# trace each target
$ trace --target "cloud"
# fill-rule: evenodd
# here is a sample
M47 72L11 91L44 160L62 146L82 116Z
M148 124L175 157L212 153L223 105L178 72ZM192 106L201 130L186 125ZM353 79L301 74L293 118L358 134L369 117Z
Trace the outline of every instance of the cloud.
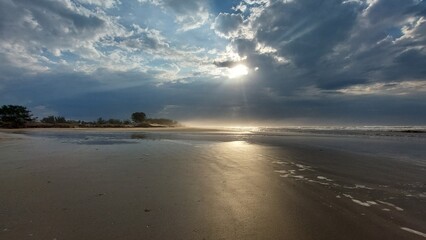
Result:
M239 31L242 27L243 22L243 18L241 14L220 13L215 19L215 20L212 26L216 33L217 34L222 37L227 38L235 37L239 35Z
M309 68L318 63L324 55L332 51L334 46L346 38L354 25L357 15L356 8L351 4L343 4L339 1L332 0L328 1L299 0L287 2L277 1L273 2L269 7L265 8L260 16L255 20L253 24L256 29L256 37L257 41L278 50L279 55L285 56L298 66ZM267 16L276 16L271 18Z
M120 0L80 0L81 3L85 3L91 5L100 6L104 8L110 8L115 7L120 4L121 4Z
M214 65L218 67L232 68L233 67L239 64L242 61L235 61L229 60L227 61L214 61Z
M235 8L236 14L225 13L219 14L213 28L219 36L229 38L231 48L241 57L246 57L246 63L253 69L260 69L249 76L252 86L259 91L250 93L263 100L270 110L274 108L274 103L294 105L304 109L303 100L314 99L318 104L311 103L311 108L317 109L319 115L325 116L330 109L317 106L325 102L341 101L350 106L364 101L357 100L354 96L369 95L371 99L377 98L398 99L411 95L415 99L423 92L426 73L421 66L425 64L425 30L426 26L424 16L426 9L425 1L387 1L383 0L373 1L329 1L296 0L292 1L270 1L266 4L251 5L246 1ZM241 27L248 27L253 33L253 38L247 38L241 31ZM232 61L216 61L216 65L221 68L223 63L232 63ZM393 108L389 107L386 114L391 114ZM343 110L332 108L337 114ZM389 105L383 101L379 102L385 106ZM276 110L274 116L281 115ZM406 107L412 102L407 100ZM306 114L299 112L300 116ZM290 112L294 110L285 109Z
M208 22L210 16L208 2L204 0L137 0L141 3L149 3L154 5L159 6L166 10L170 10L174 12L175 16L175 21L180 25L179 30L186 31L199 28Z
M246 1L245 5L250 13L244 20L240 14L220 14L216 19L214 27L218 35L231 38L232 47L241 56L246 56L248 63L254 67L260 67L260 75L264 80L263 84L267 87L280 88L283 95L301 88L312 86L331 90L355 85L378 82L418 80L425 77L425 73L420 66L424 60L424 29L426 25L421 13L425 10L425 4L417 1L406 1L402 4L398 1L326 1L298 0L296 1L271 1L267 4L256 6L256 11L252 10L250 3ZM254 36L251 40L239 32L240 26L242 22L254 32ZM283 75L289 77L284 80Z
M65 1L59 2L46 0L36 1L16 0L18 1L2 1L0 4L2 11L0 22L0 40L3 46L2 57L13 67L24 68L28 70L38 70L48 68L50 65L43 60L49 59L50 55L59 56L63 53L67 52L78 55L80 58L91 59L99 58L102 54L96 47L97 43L107 37L121 34L123 31L119 25L115 23L113 18L107 16L101 12L95 13L84 7L77 5L70 1ZM32 59L31 64L21 59L22 55L16 54L17 49L28 59Z
M401 95L418 94L422 94L426 93L426 81L405 81L403 82L376 83L370 84L365 84L353 85L348 88L342 88L337 91L345 94L362 95Z
M113 71L132 71L136 70L142 73L156 71L157 80L174 80L190 76L190 73L176 72L177 67L169 67L179 65L179 69L186 66L203 65L211 61L200 55L200 47L172 46L165 36L157 29L141 26L135 23L129 24L123 24L118 17L108 14L102 9L92 9L86 6L87 4L108 7L120 6L120 1L107 1L103 2L93 1L60 1L43 0L36 2L25 0L10 1L6 0L0 3L1 10L0 23L0 59L4 60L0 68L9 73L0 77L4 79L14 76L26 74L38 74L49 71L94 73L99 69L107 69ZM196 9L197 3L191 4L168 1L179 13Z
M139 25L133 24L133 32L127 36L117 38L116 41L121 44L130 49L139 50L157 50L161 48L170 48L169 44L166 39L158 30L145 28L141 28Z

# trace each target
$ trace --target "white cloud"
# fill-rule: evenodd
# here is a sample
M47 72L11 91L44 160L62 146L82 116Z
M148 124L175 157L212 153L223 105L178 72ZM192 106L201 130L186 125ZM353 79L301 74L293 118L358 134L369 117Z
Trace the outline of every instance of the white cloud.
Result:
M0 29L1 34L0 39L2 43L13 47L18 51L24 52L29 55L28 59L32 59L32 64L16 64L20 67L30 69L34 69L35 63L42 64L39 60L44 56L46 50L58 57L64 52L69 52L77 55L81 58L95 60L103 55L98 48L102 42L106 39L123 34L125 31L123 27L118 24L114 18L106 15L103 11L99 10L92 11L69 1L55 2L45 0L35 4L22 1L17 1L13 4L6 2L0 4L2 8L7 9L8 14L2 16L1 22L8 24ZM17 57L10 54L5 56L11 61L16 62Z
M121 4L120 0L79 0L79 2L88 4L93 5L100 6L106 8L111 8L116 6L120 4Z
M0 42L0 59L3 58L3 64L8 64L10 67L15 68L27 69L29 74L33 74L38 73L49 71L49 67L44 65L43 58L39 56L31 54L25 47L19 44L13 44L9 42Z
M247 10L247 4L246 6L245 2L241 1L243 2L241 2L236 6L231 9L237 12L239 11L243 13Z
M175 22L181 26L177 29L180 31L187 31L199 28L209 22L210 16L208 6L208 2L205 0L139 0L137 1L143 4L149 3L156 6L160 6L163 10L167 11L171 10L175 15Z
M275 53L278 51L278 50L272 47L259 43L256 46L256 52L257 50L260 54Z
M402 36L394 41L397 43L400 41L408 40L409 41L414 39L421 44L425 44L426 42L426 38L425 34L426 30L426 19L423 17L412 17L414 18L409 18L407 19L407 23L401 28Z
M205 9L201 8L195 12L190 14L179 15L176 17L176 21L181 27L178 29L182 31L187 31L199 28L204 25L208 22L210 16L209 12Z
M242 27L243 23L244 20L242 15L240 14L239 14L220 13L215 19L214 23L213 23L212 27L219 36L226 38L233 38L238 36Z
M366 84L350 86L350 87L337 90L337 92L353 95L406 95L418 93L426 93L426 82L423 80L419 81L406 81L400 82L378 83Z
M161 5L162 1L160 0L136 0L140 3L145 4L145 3L152 4L156 6L157 6Z

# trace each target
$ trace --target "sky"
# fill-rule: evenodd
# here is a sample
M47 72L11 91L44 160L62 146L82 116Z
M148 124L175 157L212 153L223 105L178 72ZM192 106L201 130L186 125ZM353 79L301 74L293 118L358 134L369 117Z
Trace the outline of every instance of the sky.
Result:
M93 120L99 117L129 119L132 112L143 111L150 117L172 118L185 123L202 122L212 124L224 123L248 125L252 124L313 125L426 125L426 1L413 0L166 0L0 0L0 104L25 105L39 118L51 115L59 115L70 119Z

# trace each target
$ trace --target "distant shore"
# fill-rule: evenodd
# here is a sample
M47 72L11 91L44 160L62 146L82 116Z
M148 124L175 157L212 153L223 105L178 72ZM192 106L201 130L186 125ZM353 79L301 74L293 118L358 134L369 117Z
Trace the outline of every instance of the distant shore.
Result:
M223 131L223 129L215 128L211 128L205 127L207 128L197 127L84 127L62 128L58 127L38 128L33 128L29 127L27 128L0 128L0 132L11 133L15 133L33 131L107 131L122 131L127 132L136 131L170 131L175 132L190 131L194 132L205 131Z

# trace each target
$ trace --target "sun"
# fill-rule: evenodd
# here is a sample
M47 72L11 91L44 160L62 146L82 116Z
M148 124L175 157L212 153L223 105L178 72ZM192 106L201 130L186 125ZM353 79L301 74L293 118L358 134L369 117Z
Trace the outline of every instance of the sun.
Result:
M242 64L239 64L233 67L228 70L228 77L232 79L234 78L238 78L244 76L248 74L248 67Z

